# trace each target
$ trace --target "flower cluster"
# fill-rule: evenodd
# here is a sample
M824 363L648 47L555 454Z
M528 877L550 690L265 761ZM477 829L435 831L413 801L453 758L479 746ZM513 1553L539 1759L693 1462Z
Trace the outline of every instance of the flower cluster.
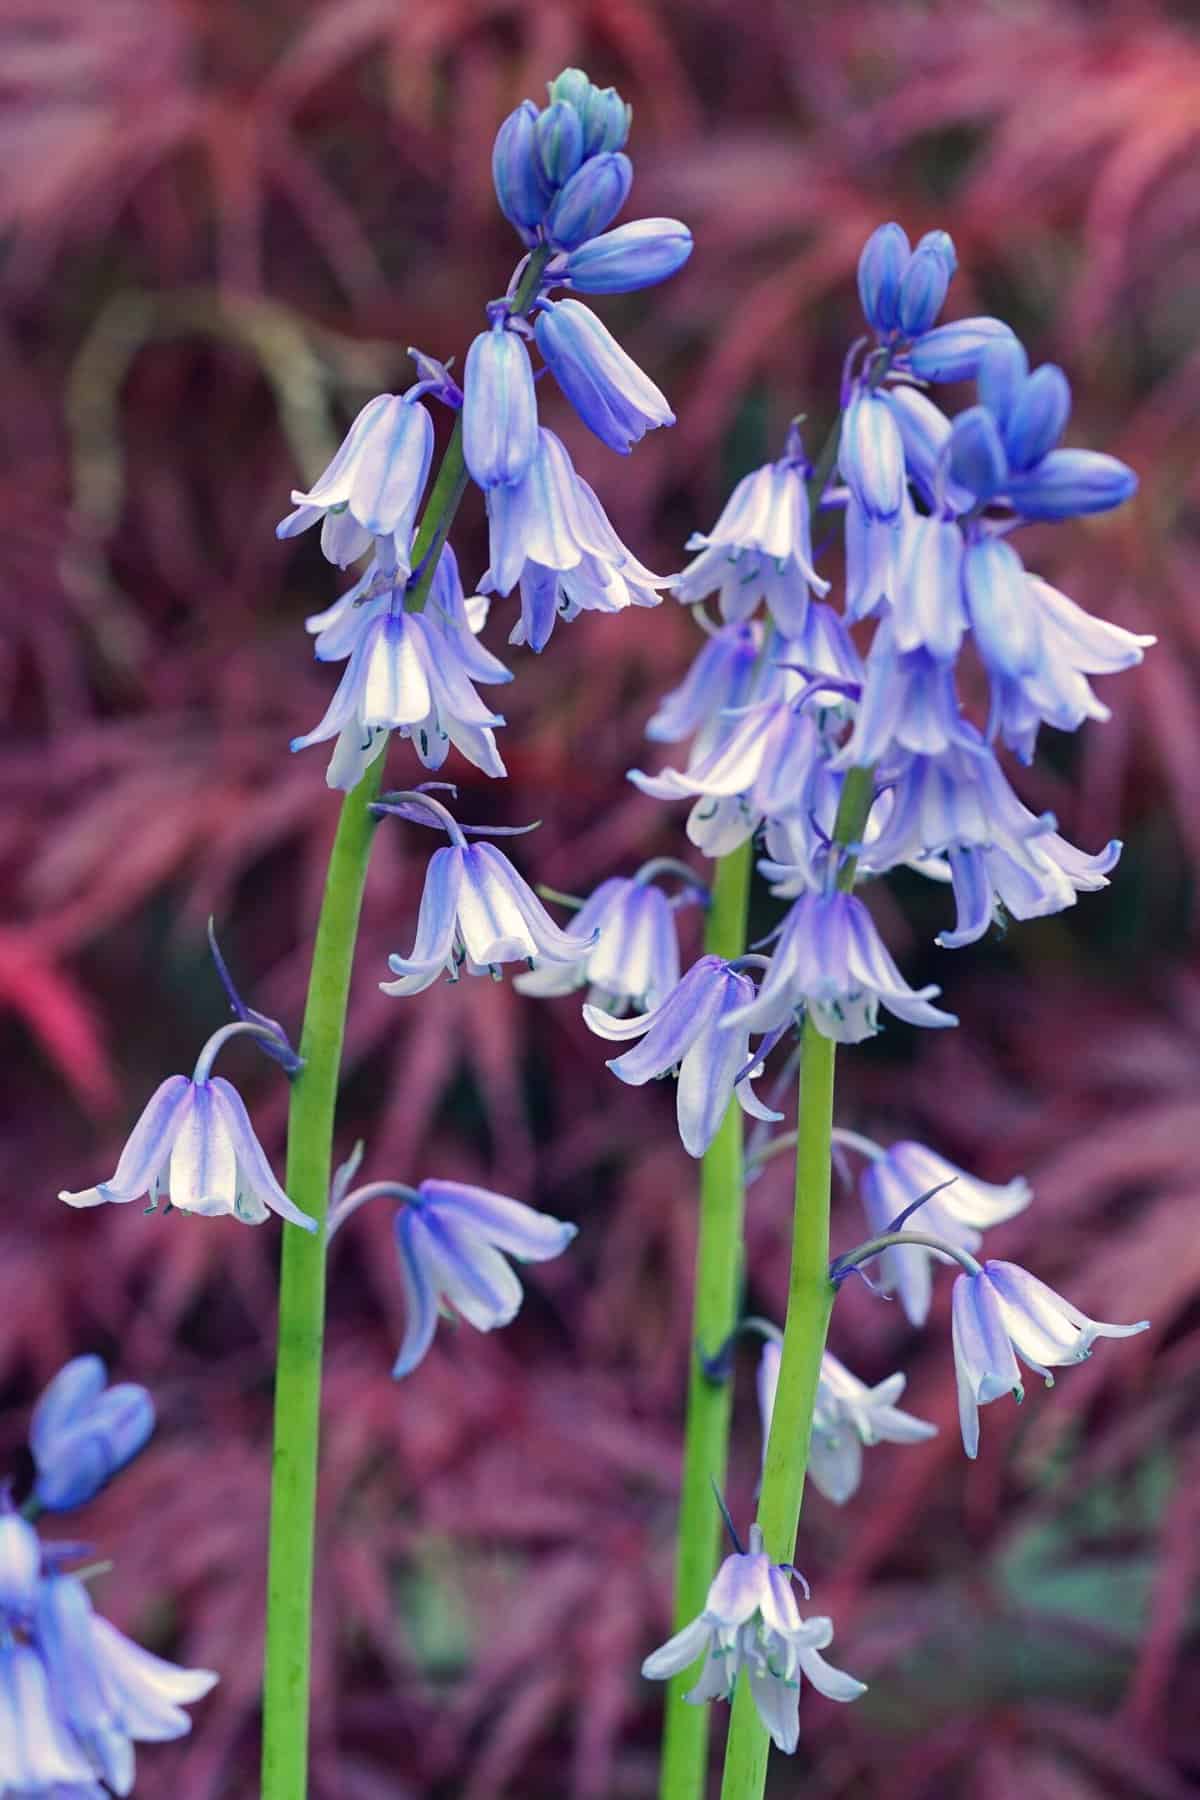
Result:
M651 1679L668 1679L704 1656L701 1678L686 1698L698 1705L717 1698L731 1701L739 1675L746 1674L758 1713L773 1742L788 1754L795 1750L799 1736L799 1699L802 1677L828 1699L847 1703L867 1691L864 1683L830 1665L820 1653L833 1641L832 1620L819 1615L802 1621L791 1584L794 1571L772 1563L764 1550L758 1526L751 1530L750 1550L729 1555L711 1584L703 1613L644 1660L642 1674Z
M140 1648L95 1611L83 1576L67 1569L81 1557L80 1546L43 1540L27 1516L42 1510L63 1511L85 1504L144 1445L153 1426L153 1408L145 1390L128 1384L108 1388L105 1367L96 1357L84 1357L67 1364L45 1390L35 1409L29 1438L38 1476L24 1516L14 1511L7 1487L0 1492L0 1794L78 1800L100 1800L133 1792L136 1742L163 1742L187 1734L192 1722L183 1707L203 1697L218 1679L211 1671L180 1668Z
M499 205L527 246L504 296L486 306L486 326L468 348L461 387L441 361L413 350L419 379L403 393L377 396L362 409L327 468L310 488L293 493L294 508L276 529L289 538L320 522L322 551L339 568L368 556L366 569L335 606L309 620L319 660L345 661L346 669L324 719L291 748L337 740L326 778L334 788L352 789L394 732L413 741L426 767L439 768L451 744L491 777L506 773L493 734L505 720L481 700L472 684L506 682L510 672L474 640L488 610L479 598L465 599L452 550L415 532L435 446L431 398L459 414L456 455L487 499L491 562L480 583L482 595L520 593L520 615L510 640L542 651L558 618L658 605L664 583L626 548L559 438L539 423L532 346L583 423L611 448L625 454L648 430L674 423L669 402L577 294L606 295L642 289L675 274L692 251L691 233L676 219L644 219L608 230L629 195L634 169L624 150L631 112L614 89L597 89L580 70L568 69L552 83L547 107L524 101L502 125L494 142L493 173Z

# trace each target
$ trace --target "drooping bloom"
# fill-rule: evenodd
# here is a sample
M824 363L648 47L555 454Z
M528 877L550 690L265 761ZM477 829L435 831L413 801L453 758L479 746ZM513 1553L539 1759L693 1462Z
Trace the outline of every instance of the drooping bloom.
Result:
M84 1191L59 1193L59 1198L74 1207L87 1208L110 1202L123 1204L148 1195L151 1209L163 1198L178 1211L209 1216L230 1215L248 1224L263 1223L270 1211L313 1232L317 1223L294 1205L275 1179L239 1094L227 1080L211 1075L212 1058L227 1035L240 1027L234 1026L215 1033L201 1052L192 1079L179 1075L167 1078L151 1097L123 1149L115 1172L108 1180Z
M877 1031L879 1005L911 1024L933 1028L956 1025L957 1018L932 1006L931 1001L941 990L934 984L915 991L908 986L887 951L864 903L852 894L808 892L796 899L778 932L768 968L757 994L731 1016L750 1031L771 1031L804 1008L822 1034L844 1043L858 1043Z
M860 386L845 409L838 449L838 465L854 499L867 520L894 520L899 513L905 491L905 469L903 445L897 423L882 393Z
M685 1697L696 1705L715 1699L732 1700L739 1674L746 1672L759 1717L778 1748L789 1754L795 1750L799 1736L799 1699L802 1676L824 1697L846 1703L865 1693L867 1685L828 1664L819 1652L832 1642L833 1626L829 1617L815 1616L802 1621L792 1589L790 1570L772 1563L764 1551L761 1531L757 1525L751 1528L750 1551L728 1556L710 1586L703 1613L643 1661L642 1674L649 1679L669 1679L704 1655L705 1661L698 1685Z
M28 1442L36 1465L35 1498L46 1511L66 1511L87 1503L143 1448L155 1426L154 1406L146 1389L136 1384L123 1383L108 1387L106 1366L98 1356L82 1356L69 1361L43 1391L32 1413Z
M41 1582L32 1636L57 1718L85 1759L87 1773L103 1780L119 1796L132 1792L135 1772L134 1743L171 1741L189 1733L192 1721L183 1708L208 1694L219 1678L211 1671L186 1669L162 1660L131 1641L95 1612L83 1582L68 1574L54 1573Z
M710 533L692 533L686 548L699 553L672 583L677 597L686 604L693 604L716 592L722 617L732 622L748 619L763 599L784 636L795 637L803 632L811 592L824 596L830 586L814 569L804 463L798 440L781 460L753 471L738 483Z
M665 582L642 565L619 539L590 486L577 475L564 447L554 434L542 427L537 452L525 477L514 485L493 487L487 494L490 535L490 565L481 584L482 592L507 594L520 582L521 620L509 639L540 652L549 640L556 618L574 619L582 611L618 612L629 606L655 607Z
M413 1372L431 1345L441 1305L446 1303L478 1330L487 1332L512 1322L524 1298L521 1283L502 1252L522 1262L544 1262L560 1255L576 1235L577 1227L485 1189L450 1181L424 1180L416 1190L405 1190L406 1203L396 1217L395 1232L405 1296L406 1331L392 1374L398 1378Z
M545 302L536 320L534 337L547 365L584 424L613 449L624 454L651 429L674 424L675 417L664 395L624 350L591 309L568 298L557 303Z
M921 1143L901 1140L867 1165L860 1179L860 1194L871 1232L885 1234L905 1211L927 1195L911 1220L911 1229L932 1234L959 1249L975 1254L982 1243L982 1232L1018 1215L1030 1205L1033 1191L1022 1176L1000 1185L980 1181ZM879 1258L880 1281L886 1292L896 1292L909 1322L919 1327L928 1319L935 1253L922 1245L890 1246Z
M42 1659L32 1646L5 1633L0 1633L0 1794L8 1800L107 1800L107 1796L93 1779L93 1767L81 1747L73 1740L60 1719Z
M539 997L562 995L588 985L588 1002L618 1015L631 1005L649 1010L658 1006L680 979L679 949L673 902L654 882L639 875L631 879L615 877L602 882L576 914L573 927L578 938L596 937L586 955L574 965L550 964L515 978L514 987L526 994Z
M500 683L512 680L511 673L474 638L461 612L458 617L440 610L432 593L425 612L406 613L398 590L360 607L357 620L351 610L342 612L335 624L326 623L318 640L318 655L349 659L324 717L312 731L291 741L293 752L336 738L326 777L328 785L346 792L356 786L368 766L385 750L390 730L411 738L425 767L440 768L451 744L486 774L498 778L506 773L493 732L506 721L483 702L471 683Z
M961 1427L965 1452L974 1459L979 1445L978 1409L1010 1391L1020 1400L1023 1390L1016 1355L1053 1385L1050 1369L1086 1360L1097 1337L1125 1338L1149 1329L1148 1319L1129 1325L1107 1324L1090 1319L1043 1282L1015 1264L989 1260L976 1274L960 1274L953 1288L952 1331Z
M1103 888L1122 848L1116 839L1093 857L1080 851L1057 832L1052 816L1036 817L1016 796L990 750L980 741L965 748L956 746L938 757L912 756L894 770L891 810L871 844L870 861L874 870L947 857L957 909L956 929L939 934L940 945L955 948L982 937L996 916L997 902L1014 917L1025 919L1060 911L1074 904L1078 893Z
M531 362L521 334L513 327L505 309L497 308L489 329L474 338L465 361L463 416L463 454L472 479L485 491L496 485L517 482L526 474L537 448L537 407Z
M906 1385L906 1375L897 1372L872 1389L851 1373L829 1350L823 1354L810 1443L808 1474L817 1489L836 1505L846 1504L862 1483L863 1449L884 1442L908 1444L924 1441L937 1434L937 1426L897 1408ZM764 1461L777 1389L782 1350L780 1341L769 1337L763 1344L756 1377Z
M662 697L646 728L646 736L654 741L675 742L694 736L690 761L695 762L733 729L736 712L761 696L759 690L763 677L773 681L778 674L775 663L762 658L763 628L758 621L735 622L723 626L707 636L679 686Z
M429 863L419 911L414 946L409 957L389 956L389 966L397 978L380 984L384 993L401 997L417 994L431 986L443 970L455 981L463 964L473 976L489 972L498 980L502 963L525 962L532 971L545 963L575 966L592 950L593 938L564 932L554 922L508 859L489 842L468 843L451 819L452 843L435 851Z
M35 1604L41 1565L41 1549L36 1531L13 1507L8 1488L0 1489L0 1620L11 1619L24 1620Z
M399 570L403 581L411 570L408 555L417 510L428 475L435 439L430 415L419 401L395 395L380 395L363 407L329 466L310 490L292 492L295 510L276 526L280 538L294 537L322 519L321 548L329 560L343 567L374 548L384 567Z
M951 665L938 660L922 647L906 652L898 651L890 617L879 625L866 660L866 671L852 732L835 761L838 768L877 764L894 757L897 750L929 755L941 755L954 745L970 745L976 738L961 716Z
M682 1144L692 1157L701 1157L712 1141L733 1096L751 1117L772 1121L781 1116L765 1107L753 1092L750 1075L744 1073L749 1057L749 1031L729 1024L734 1014L751 1003L755 992L751 977L716 955L701 956L673 989L652 1011L621 1021L594 1006L585 1005L582 1013L591 1031L614 1042L644 1041L606 1063L613 1073L630 1085L640 1085L677 1070L677 1120Z

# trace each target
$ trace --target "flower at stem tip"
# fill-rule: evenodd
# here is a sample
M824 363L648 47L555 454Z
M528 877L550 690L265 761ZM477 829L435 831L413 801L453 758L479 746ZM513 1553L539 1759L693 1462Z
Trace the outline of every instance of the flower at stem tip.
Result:
M1050 1368L1085 1361L1098 1337L1125 1338L1149 1329L1148 1319L1126 1326L1091 1320L1057 1292L1018 1265L1002 1261L988 1261L976 1274L961 1274L955 1282L952 1304L952 1332L963 1446L969 1458L977 1456L979 1437L978 1409L1009 1392L1020 1401L1024 1391L1016 1356L1054 1385Z
M791 1754L799 1740L799 1699L802 1676L827 1698L841 1702L854 1700L867 1690L864 1683L830 1665L819 1653L833 1641L831 1618L818 1615L802 1621L791 1585L792 1570L772 1563L764 1550L760 1528L752 1526L749 1551L728 1556L710 1586L704 1612L644 1660L641 1673L648 1679L669 1679L703 1655L705 1659L700 1679L686 1698L696 1705L715 1699L731 1700L740 1674L746 1673L761 1721L778 1748Z
M73 1207L88 1208L110 1202L123 1204L148 1195L151 1211L163 1197L172 1209L206 1216L231 1215L248 1224L262 1224L270 1211L313 1232L317 1222L298 1209L277 1182L251 1124L244 1102L231 1083L210 1073L220 1046L236 1034L263 1035L261 1027L239 1021L214 1032L202 1050L191 1078L171 1075L153 1093L124 1147L112 1177L81 1192L61 1191L58 1197Z
M379 1196L404 1201L395 1218L394 1232L405 1299L406 1328L392 1373L398 1379L413 1372L431 1347L441 1306L452 1310L477 1329L486 1333L513 1321L523 1300L522 1285L504 1255L522 1262L544 1262L560 1255L577 1234L576 1226L494 1192L459 1182L427 1179L414 1189L398 1182L379 1181L348 1191L361 1157L361 1145L336 1175L331 1195L330 1236L358 1207Z

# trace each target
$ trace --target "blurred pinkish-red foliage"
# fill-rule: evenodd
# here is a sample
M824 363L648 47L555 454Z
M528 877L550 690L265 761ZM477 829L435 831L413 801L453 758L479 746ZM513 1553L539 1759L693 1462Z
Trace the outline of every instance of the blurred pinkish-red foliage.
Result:
M853 1710L806 1697L803 1749L771 1791L870 1800L1183 1800L1200 1778L1196 1600L1200 1537L1199 983L1192 869L1200 848L1200 178L1200 40L1194 8L1144 0L1024 0L1012 6L639 0L0 0L0 206L7 276L0 330L7 527L0 542L4 1094L0 1449L19 1459L31 1396L65 1356L93 1348L154 1390L162 1424L150 1450L80 1522L116 1565L100 1604L147 1643L223 1673L189 1740L141 1755L140 1796L240 1800L254 1792L277 1233L62 1209L53 1194L103 1174L142 1098L223 1016L203 937L209 912L254 1004L295 1024L334 811L319 752L290 759L286 741L320 716L332 677L312 664L299 621L336 590L312 543L278 545L272 525L366 397L407 380L406 345L459 356L515 253L489 188L489 141L502 114L572 62L633 100L637 213L679 213L695 228L694 261L671 286L603 309L680 412L625 463L563 426L623 534L653 567L678 567L683 540L800 409L824 430L855 309L856 251L881 218L950 229L961 252L953 309L999 311L1075 384L1073 440L1120 453L1141 473L1141 498L1114 519L1027 534L1027 556L1084 605L1161 639L1143 669L1105 687L1115 718L1051 752L1023 790L1089 849L1119 830L1128 850L1111 892L975 952L933 953L941 901L906 892L885 921L896 952L943 982L963 1030L915 1042L900 1034L844 1061L839 1113L861 1129L921 1136L991 1179L1027 1172L1037 1204L995 1239L1101 1317L1151 1316L1154 1329L1015 1408L990 1408L976 1467L957 1445L945 1291L924 1338L859 1286L840 1302L833 1342L864 1377L910 1367L909 1403L944 1429L929 1446L872 1453L862 1495L842 1512L810 1496L799 1552L844 1664L872 1682ZM398 1005L376 991L388 951L408 942L429 839L401 825L381 832L364 915L339 1148L367 1137L366 1175L452 1174L492 1183L582 1225L573 1255L532 1273L520 1322L495 1340L448 1329L407 1385L388 1379L401 1322L385 1212L360 1214L332 1257L315 1705L316 1800L637 1800L652 1793L660 1693L638 1679L639 1658L666 1632L696 1180L675 1139L666 1089L616 1092L573 1001L537 1004L477 981ZM627 788L646 716L693 648L688 619L671 607L562 628L541 661L517 655L501 789L456 766L472 820L546 823L515 854L537 878L575 891L677 843L680 820ZM785 1286L787 1171L772 1163L750 1193L749 1305L779 1315ZM284 1083L244 1050L229 1053L275 1159L282 1155ZM748 1363L741 1368L732 1511L748 1516L756 1455ZM485 562L478 506L455 534L470 578ZM840 1248L857 1230L849 1197L836 1218Z

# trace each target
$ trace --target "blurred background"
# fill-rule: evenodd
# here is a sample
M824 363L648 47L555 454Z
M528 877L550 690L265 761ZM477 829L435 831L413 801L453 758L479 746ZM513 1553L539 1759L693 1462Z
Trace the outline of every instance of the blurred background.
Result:
M871 1452L861 1495L842 1511L809 1492L797 1557L837 1625L836 1660L872 1683L853 1710L805 1696L803 1746L770 1791L884 1800L1177 1800L1200 1779L1196 1590L1200 1564L1200 987L1192 868L1200 848L1200 18L1194 5L1007 0L975 5L651 0L0 0L4 532L0 542L0 1033L4 1063L0 1269L0 1451L20 1475L30 1399L66 1356L93 1349L154 1391L162 1424L149 1452L64 1534L91 1539L117 1566L97 1587L101 1608L155 1649L222 1672L187 1741L140 1755L139 1796L239 1800L255 1792L277 1232L65 1209L53 1195L105 1175L144 1098L226 1015L203 939L209 913L251 1003L299 1028L311 933L336 810L320 750L289 758L286 742L321 716L335 673L313 665L301 621L338 591L312 537L282 546L272 528L366 398L412 380L406 345L460 358L518 249L491 195L489 145L501 117L571 63L633 102L634 215L678 214L695 230L695 258L672 285L598 308L678 407L679 425L614 458L543 388L542 404L637 554L667 572L743 470L775 452L795 411L824 437L845 345L860 329L852 270L876 222L951 230L961 257L949 312L997 311L1075 384L1070 441L1118 453L1141 473L1141 498L1112 518L1023 533L1025 559L1089 609L1161 639L1141 670L1101 685L1113 722L1047 745L1019 790L1089 851L1119 833L1128 847L1110 892L969 952L934 951L946 904L937 890L880 894L879 918L909 977L940 980L963 1028L922 1037L900 1028L841 1060L839 1118L865 1132L920 1137L986 1178L1031 1177L1036 1205L991 1240L1103 1319L1152 1318L1152 1331L985 1418L980 1462L967 1465L956 1435L946 1282L925 1336L857 1283L840 1300L832 1343L864 1379L909 1369L908 1405L943 1428L929 1445ZM386 1206L357 1216L332 1255L315 1678L315 1800L640 1800L652 1794L661 1691L638 1679L639 1659L666 1635L697 1177L675 1140L670 1085L618 1091L573 999L538 1003L477 981L398 1003L378 994L387 952L409 945L430 837L397 823L379 833L360 944L338 1152L366 1137L364 1178L454 1175L511 1192L582 1226L573 1254L532 1273L519 1323L494 1339L448 1328L406 1385L388 1379L403 1320ZM695 627L673 606L560 628L542 659L514 651L501 786L451 757L466 819L544 825L513 852L526 873L575 893L682 844L683 815L630 789L647 716L696 650ZM790 1178L779 1158L750 1191L749 1310L782 1315ZM225 1063L281 1168L286 1092L276 1072L236 1045ZM750 1353L740 1366L731 1509L750 1518L757 1442ZM454 536L469 583L487 562L480 504L469 498ZM861 1237L857 1201L843 1190L834 1225L840 1249ZM497 606L487 640L504 653L512 604ZM398 743L389 768L402 781L417 763Z

